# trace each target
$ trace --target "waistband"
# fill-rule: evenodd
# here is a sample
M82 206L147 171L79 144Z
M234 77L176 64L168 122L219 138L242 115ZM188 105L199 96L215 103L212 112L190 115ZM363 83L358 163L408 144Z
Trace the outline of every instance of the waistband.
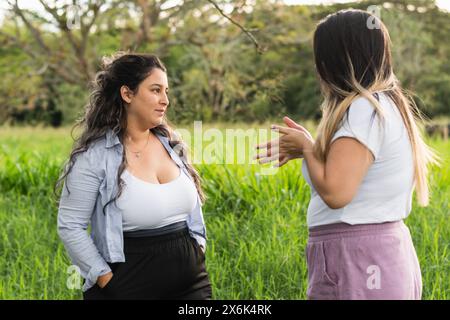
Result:
M395 232L401 228L406 227L402 219L398 221L389 222L370 224L366 224L352 225L345 223L338 223L332 224L313 227L309 228L309 241L320 241L332 239L336 238L349 237L370 235L379 234L383 234Z
M152 229L147 229L132 231L123 232L124 238L133 238L150 237L154 237L168 234L183 230L188 228L187 223L187 222L183 220L169 225L158 228Z

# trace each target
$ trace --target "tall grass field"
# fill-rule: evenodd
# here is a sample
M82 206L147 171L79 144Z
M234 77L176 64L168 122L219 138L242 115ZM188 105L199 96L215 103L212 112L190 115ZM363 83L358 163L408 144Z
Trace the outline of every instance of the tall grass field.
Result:
M309 188L301 175L301 160L296 160L279 169L274 175L260 175L261 166L254 163L240 164L199 164L197 167L203 179L203 185L208 198L203 208L208 236L206 262L213 288L213 299L306 299L307 279L305 252L307 237L306 215L310 194ZM59 169L66 159L71 148L70 128L57 129L35 128L3 128L0 133L0 299L82 299L81 289L69 289L67 284L71 262L56 232L57 207L53 193L53 185L58 176ZM423 299L450 299L450 208L449 204L450 188L450 141L434 140L428 141L441 155L444 160L442 166L433 168L431 174L431 204L424 208L418 207L415 201L411 214L405 221L410 228L421 266L423 281Z

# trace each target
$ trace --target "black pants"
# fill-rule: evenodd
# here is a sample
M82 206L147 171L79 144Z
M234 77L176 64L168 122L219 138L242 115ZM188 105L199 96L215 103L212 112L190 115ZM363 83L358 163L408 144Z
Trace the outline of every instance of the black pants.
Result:
M134 299L169 299L180 300L184 299L195 300L212 299L212 290L205 264L205 256L195 239L190 237L188 229L183 230L163 235L134 238L124 238L124 246L125 262L108 263L112 270L113 276L109 282L102 289L96 284L83 293L83 300Z

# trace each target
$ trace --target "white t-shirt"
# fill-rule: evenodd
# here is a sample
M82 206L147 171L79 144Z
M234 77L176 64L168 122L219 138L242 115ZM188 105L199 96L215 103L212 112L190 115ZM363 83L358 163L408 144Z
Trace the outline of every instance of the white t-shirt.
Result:
M310 180L306 161L303 161L302 172L311 189L311 197L307 214L307 221L308 227L344 222L350 224L361 224L378 223L401 220L407 217L411 210L414 174L413 169L413 156L409 137L399 111L391 99L386 94L379 94L379 101L384 114L384 123L375 113L375 109L367 98L357 98L351 105L348 111L348 117L344 116L339 128L333 137L332 142L340 137L351 137L355 138L369 149L374 156L374 160L351 202L343 208L335 209L329 208L316 191Z

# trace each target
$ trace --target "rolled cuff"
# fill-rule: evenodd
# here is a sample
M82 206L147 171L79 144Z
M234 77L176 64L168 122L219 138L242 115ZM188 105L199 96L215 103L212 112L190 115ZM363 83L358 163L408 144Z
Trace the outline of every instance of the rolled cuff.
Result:
M88 273L86 277L86 281L83 286L82 291L86 291L94 285L97 281L98 277L112 271L108 264L107 265L106 261L103 262L90 268Z

